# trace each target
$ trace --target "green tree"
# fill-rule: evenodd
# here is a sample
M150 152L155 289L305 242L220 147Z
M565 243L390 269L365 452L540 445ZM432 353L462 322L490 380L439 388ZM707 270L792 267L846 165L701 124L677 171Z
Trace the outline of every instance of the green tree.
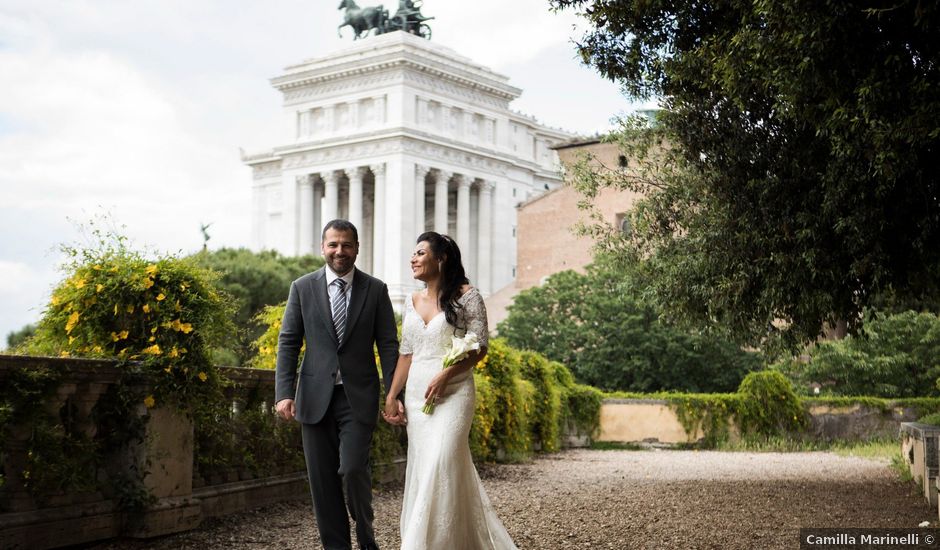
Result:
M265 327L259 326L253 319L267 306L278 304L286 300L292 280L323 266L323 258L314 256L286 257L274 251L253 252L243 248L235 249L224 248L215 251L198 253L192 256L201 265L221 273L217 285L234 298L237 308L233 320L237 329L237 335L234 341L217 351L216 358L219 361L242 366L255 354L251 344L264 332Z
M28 324L16 331L11 331L7 336L6 340L8 349L13 349L24 343L27 339L35 334L36 330L36 324Z
M555 9L575 8L592 26L577 45L583 60L637 98L659 97L663 108L653 129L626 124L616 137L639 159L635 170L604 177L581 170L578 185L590 197L603 185L641 190L649 197L633 214L634 237L627 241L608 240L605 244L620 251L635 249L650 257L655 291L674 316L701 325L715 322L729 328L741 342L758 343L780 326L790 347L814 339L825 322L847 321L850 330L858 330L862 310L886 294L898 305L936 308L940 300L940 181L935 160L940 149L940 48L936 48L940 8L937 3L902 0L880 10L881 4L859 1L771 0L590 2L586 0L551 0Z
M580 382L606 389L645 392L676 390L695 392L734 391L746 373L759 367L759 358L716 336L685 331L668 325L661 320L659 308L644 298L637 274L626 273L613 265L594 264L585 275L567 271L552 275L545 284L519 293L509 309L509 316L497 328L512 346L536 351L569 367Z
M890 398L932 396L940 395L936 382L940 374L940 317L932 313L909 311L892 315L876 313L863 326L859 333L838 341L823 341L811 350L808 364L787 363L781 368L805 390L813 382L821 384L826 393L849 396L865 395Z

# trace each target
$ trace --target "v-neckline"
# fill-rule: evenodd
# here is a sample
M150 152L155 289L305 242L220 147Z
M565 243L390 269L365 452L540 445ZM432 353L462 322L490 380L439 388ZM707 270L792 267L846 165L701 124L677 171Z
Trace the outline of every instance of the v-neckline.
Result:
M414 293L410 297L412 309L421 321L425 330L430 324L439 316L445 312L442 310L439 311L428 320L426 322L423 317L417 310L414 301Z

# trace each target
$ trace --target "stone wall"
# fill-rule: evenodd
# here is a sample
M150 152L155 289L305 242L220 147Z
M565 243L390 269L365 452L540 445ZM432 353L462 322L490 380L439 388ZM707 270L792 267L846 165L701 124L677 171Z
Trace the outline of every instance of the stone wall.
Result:
M665 446L696 443L704 437L701 431L688 435L668 401L657 399L605 399L601 409L600 430L596 441L604 442L649 444ZM917 419L918 412L910 407L890 406L885 410L860 404L838 407L810 403L806 405L810 423L807 433L811 439L824 441L878 439L898 437L901 422L911 422ZM736 437L737 427L732 424L729 428L732 437Z
M147 538L196 528L204 519L291 499L309 498L305 471L277 471L263 478L240 472L207 472L195 477L192 422L185 414L166 408L147 409L143 404L132 413L145 422L144 437L105 457L82 466L95 470L78 473L98 482L91 488L36 492L30 485L29 467L37 467L28 455L29 443L41 421L48 420L53 429L91 439L103 435L96 421L96 406L114 385L128 382L115 362L108 361L10 356L0 355L0 384L13 384L16 377L26 372L52 371L57 376L42 408L45 418L8 418L0 446L3 482L0 486L0 548L52 548L117 537ZM232 415L237 415L245 391L273 391L273 372L242 369L223 369L233 383L228 389ZM144 471L143 484L154 498L144 507L129 506L125 495L118 494L123 480L131 478Z

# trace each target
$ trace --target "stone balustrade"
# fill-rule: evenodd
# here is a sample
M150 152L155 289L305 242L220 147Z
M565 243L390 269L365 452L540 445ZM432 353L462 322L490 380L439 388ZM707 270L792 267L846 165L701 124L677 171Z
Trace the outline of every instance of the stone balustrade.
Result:
M221 369L231 383L224 389L231 410L218 412L218 419L236 453L227 455L208 446L221 438L200 434L186 414L171 408L149 408L143 403L131 406L131 417L117 423L107 415L121 386L133 386L147 394L147 378L130 374L113 361L9 356L0 355L0 385L7 391L34 391L36 395L22 394L23 399L42 399L36 406L18 408L30 410L29 417L9 417L9 411L0 410L0 456L2 460L0 496L0 548L50 548L116 537L150 537L196 528L204 519L289 499L306 498L308 491L299 437L287 422L275 429L276 420L270 411L275 373L250 369ZM280 439L284 456L276 456L276 449L251 448L266 443L251 430L283 429ZM138 437L115 438L111 432L138 424L143 428ZM42 463L29 450L39 444L54 458ZM264 462L239 463L230 456L265 456ZM108 445L110 440L125 441L119 446ZM198 451L215 460L203 460Z
M938 445L940 445L940 427L916 422L906 422L901 424L900 429L902 456L906 463L915 482L921 490L929 505L934 508L938 508L938 471L940 471L940 460L938 460Z

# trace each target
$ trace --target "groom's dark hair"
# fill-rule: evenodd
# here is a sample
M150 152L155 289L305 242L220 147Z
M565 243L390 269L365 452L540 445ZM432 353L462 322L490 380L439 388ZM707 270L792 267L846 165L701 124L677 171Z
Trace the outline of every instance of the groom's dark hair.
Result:
M454 327L463 329L467 328L458 326L457 311L463 307L458 301L461 296L461 290L462 286L469 283L461 258L461 253L456 243L451 237L431 231L421 234L417 239L416 243L427 242L433 256L441 262L441 287L438 299L440 309L444 311L446 321Z
M321 242L325 241L325 234L329 229L333 229L344 232L352 232L354 239L354 241L358 243L358 232L354 224L344 219L333 219L324 226L321 236Z

